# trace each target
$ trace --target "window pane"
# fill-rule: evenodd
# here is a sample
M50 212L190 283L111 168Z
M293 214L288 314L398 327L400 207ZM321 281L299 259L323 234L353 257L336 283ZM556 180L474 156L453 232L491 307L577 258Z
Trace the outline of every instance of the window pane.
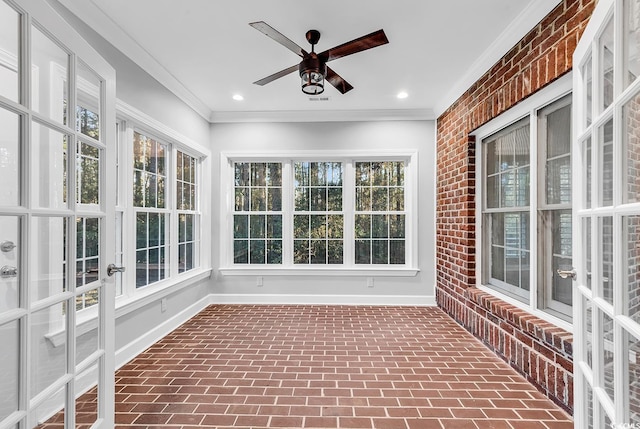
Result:
M165 277L165 266L167 253L165 240L166 228L165 213L146 213L142 212L137 214L136 237L136 286L139 287L161 280ZM181 224L179 227L185 228L185 224Z
M235 186L250 186L250 163L237 163L234 165L235 173Z
M623 125L624 127L623 138L626 154L626 174L622 174L624 184L623 199L624 203L631 203L640 201L640 94L638 94L623 106Z
M18 54L19 50L19 41L20 15L3 1L0 4L0 51L4 52L3 58L0 62L0 95L1 95L15 102L19 101L19 95L20 63ZM0 421L3 419L0 414Z
M138 207L166 208L165 194L166 172L164 166L166 163L166 146L137 132L134 132L134 205Z
M602 110L606 109L613 101L613 96L614 84L613 80L614 76L614 24L613 19L610 19L603 33L600 37L599 44L599 48L601 55L601 69L599 73L602 80L602 91L601 95L602 105Z
M267 264L282 264L282 240L270 240L266 242L268 247L267 250Z
M623 250L623 261L625 266L623 282L626 284L624 289L627 295L627 315L636 322L640 324L640 216L625 216L623 219L623 228L622 235L626 240L626 249Z
M356 240L355 245L355 264L371 264L371 240Z
M628 348L627 353L624 353L626 364L627 377L625 377L628 381L627 387L625 390L629 392L629 405L628 409L629 415L624 421L633 422L640 422L640 362L637 358L640 354L640 340L627 331L625 330L626 341L623 342Z
M32 43L31 50L32 63L31 68L34 81L32 85L31 97L32 109L48 118L63 124L68 124L68 109L69 105L68 94L68 86L69 78L68 74L69 60L69 55L58 45L36 27L32 25L31 32Z
M613 305L613 275L614 271L613 264L613 217L604 217L599 219L599 231L602 241L600 246L601 256L601 268L602 274L600 285L601 283L601 291L600 296Z
M529 205L529 184L530 178L529 161L529 120L523 120L500 134L496 137L490 138L484 142L485 156L485 164L488 170L485 177L487 200L487 208L512 207L524 207Z
M585 95L585 118L583 118L583 124L587 126L591 124L592 120L593 102L593 73L592 69L593 65L593 60L591 54L588 59L584 64L582 73L584 77L584 83L583 83L585 90L584 89Z
M332 264L343 264L343 242L336 240L328 240L327 257L327 263Z
M637 18L640 16L640 2L637 0L625 0L625 6L626 10L625 17L626 35L625 39L628 44L625 50L625 65L626 63L625 73L626 77L625 82L625 87L633 83L640 73L640 53L638 49L638 40L640 40L640 19Z
M573 268L572 255L572 217L571 210L560 210L551 212L551 219L552 255L551 265L552 285L552 299L567 305L572 305L573 281L571 278L563 278L556 274L558 270L570 270ZM543 247L542 252L546 251Z
M294 264L309 264L310 240L294 240Z
M613 204L613 183L614 179L613 162L613 119L611 119L599 130L600 148L600 166L602 173L600 184L600 201L602 206L609 206Z
M248 240L234 240L234 263L239 264L248 264Z
M614 320L601 310L596 310L601 316L601 324L603 336L602 340L604 347L601 348L604 370L604 388L613 402L615 400L614 381L615 372L614 367L615 356L614 349Z
M563 157L547 161L546 176L546 199L547 204L556 204L571 203L571 160L569 156Z
M0 167L0 184L0 205L5 206L16 206L20 205L20 178L21 170L20 139L20 117L16 114L7 110L0 108ZM0 19L3 19L1 13L3 9L4 2L0 2ZM0 64L0 77L4 74ZM0 49L2 46L2 39L0 39ZM1 89L0 94L4 95ZM4 31L0 27L0 32Z

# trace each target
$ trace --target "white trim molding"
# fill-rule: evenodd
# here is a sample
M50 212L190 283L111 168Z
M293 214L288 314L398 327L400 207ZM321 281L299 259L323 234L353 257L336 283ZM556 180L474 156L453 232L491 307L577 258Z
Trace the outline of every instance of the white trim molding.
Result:
M300 111L228 111L212 112L210 119L210 123L233 123L262 122L266 123L273 122L347 122L370 121L436 120L436 117L432 109L390 109L388 110L334 110Z

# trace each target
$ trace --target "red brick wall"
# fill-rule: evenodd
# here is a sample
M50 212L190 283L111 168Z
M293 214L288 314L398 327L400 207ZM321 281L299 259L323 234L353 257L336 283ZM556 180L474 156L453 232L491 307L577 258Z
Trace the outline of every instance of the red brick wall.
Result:
M564 0L437 119L437 278L436 297L438 304L468 330L479 338L554 401L571 413L573 408L572 339L570 334L490 295L472 287L475 283L476 258L475 201L476 177L475 141L469 133L570 70L575 47L590 17L597 0Z

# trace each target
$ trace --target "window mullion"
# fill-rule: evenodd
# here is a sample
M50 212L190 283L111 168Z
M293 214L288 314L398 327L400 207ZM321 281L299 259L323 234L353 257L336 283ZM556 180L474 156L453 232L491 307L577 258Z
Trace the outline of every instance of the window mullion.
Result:
M355 238L354 230L355 226L355 171L354 173L355 164L352 160L344 161L345 166L344 170L343 185L343 206L344 218L343 259L345 267L353 267L355 264L355 252L354 248Z
M293 226L294 204L294 197L293 160L283 160L282 163L282 222L282 243L283 249L282 266L289 267L293 267Z
M539 197L544 190L546 186L537 186L541 183L545 184L545 167L546 163L541 162L538 149L543 144L546 149L546 139L543 143L538 141L538 133L539 133L537 116L533 110L530 114L530 136L529 140L530 162L529 170L531 175L529 200L530 204L529 211L529 234L530 238L529 243L529 286L530 304L532 308L539 308L538 303L539 294L538 291L538 270L530 268L538 267L538 223L539 219L537 215L538 211ZM540 153L546 157L546 150L541 150Z

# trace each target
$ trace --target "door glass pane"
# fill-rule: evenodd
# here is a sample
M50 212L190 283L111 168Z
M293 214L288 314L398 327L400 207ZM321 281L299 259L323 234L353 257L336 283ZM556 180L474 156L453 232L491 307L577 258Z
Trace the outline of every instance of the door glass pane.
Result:
M601 327L603 335L602 341L603 341L602 355L603 369L603 387L608 394L612 401L615 400L614 381L615 372L614 369L614 358L615 354L614 345L614 320L601 310L598 310L602 317L600 321L602 325Z
M593 429L594 414L593 391L592 387L586 379L583 379L583 383L586 387L586 419L587 429Z
M68 136L48 127L34 122L32 126L32 137L34 152L32 190L32 201L36 207L61 209L67 207L67 170Z
M76 124L76 130L89 137L100 140L100 110L101 88L101 80L83 63L79 60L77 71L77 89Z
M0 344L3 344L0 348L0 359L2 371L2 395L0 395L0 422L12 413L18 409L20 368L19 360L20 354L19 334L20 322L16 320L0 326Z
M639 42L640 38L640 1L636 0L625 0L625 26L627 27L625 32L626 36L625 59L626 68L625 69L625 79L626 83L625 88L634 81L640 73L640 46Z
M625 386L624 390L629 392L629 416L626 417L624 421L632 423L640 423L640 339L636 338L630 332L625 331L626 340L623 343L628 345L628 350L625 354L626 360L626 371L628 374L628 386Z
M96 422L98 418L98 402L97 387L93 387L89 391L78 396L75 401L75 414L76 428L90 428L94 422ZM93 384L97 384L99 380L97 376L98 371L97 365L94 365L78 376L79 380L87 381L87 383L90 379Z
M609 119L599 130L600 149L599 154L599 162L601 171L600 186L600 206L609 206L613 204L613 184L614 180L613 161L613 119Z
M32 376L31 383L31 397L35 396L66 374L66 367L67 359L65 341L61 340L63 344L56 344L46 337L56 333L60 334L65 328L65 301L32 313L31 322L31 372Z
M60 429L64 428L66 410L63 404L65 404L65 389L61 388L53 394L50 398L46 400L39 406L33 409L31 413L32 424L35 429Z
M30 261L33 267L31 278L31 301L34 302L68 290L66 282L66 219L62 217L34 217L32 221L32 229L33 235L30 247Z
M593 312L592 305L590 300L583 296L583 306L584 310L583 317L583 323L585 334L584 339L585 337L584 349L586 357L586 361L591 369L593 366Z
M100 249L100 218L90 218L78 217L76 220L76 287L81 287L93 283L99 282L99 267L101 266ZM76 310L81 310L98 304L98 290L91 290L76 297Z
M613 305L613 286L614 282L613 275L613 217L604 217L599 220L599 233L602 241L600 250L601 254L601 297L611 304Z
M584 141L582 146L583 154L583 167L581 171L583 176L582 184L584 191L585 200L584 203L585 208L592 208L592 145L591 136Z
M584 123L587 127L591 124L592 120L593 98L592 57L590 54L588 59L583 66L584 88L585 99L584 106L584 112L585 114Z
M592 287L592 246L591 248L592 241L591 234L592 236L591 227L591 218L584 218L583 221L582 229L584 249L584 256L585 258L584 265L586 269L586 275L585 284L591 291Z
M627 315L640 324L640 226L640 216L627 216L623 218L623 227L622 236L626 238L626 247L623 251L623 260L626 266L624 279L623 280L626 284L625 290L627 294Z
M32 25L32 46L31 50L32 62L31 68L32 78L31 99L32 109L48 118L63 124L68 124L68 82L69 54L36 27Z
M622 134L625 154L626 156L626 174L622 174L624 188L622 194L624 203L631 203L640 201L640 94L638 94L623 106L623 121L624 131Z
M16 206L20 205L20 174L21 170L20 165L21 158L20 153L20 117L14 113L4 109L0 109L0 184L0 205L5 206Z
M77 170L76 182L77 194L77 201L82 204L99 204L100 186L99 188L100 168L100 149L84 143L79 143L78 148L76 172Z
M20 63L18 55L19 49L19 27L20 15L8 5L4 1L0 1L0 51L2 54L0 56L0 95L5 97L15 102L19 101L19 74Z
M16 274L15 276L0 278L0 313L9 310L17 308L19 304L20 255L20 219L16 216L0 216L0 245L6 246L0 253L0 267L8 267L15 270Z
M601 94L602 110L606 109L613 102L614 90L613 82L614 76L614 22L612 18L607 24L604 31L600 37L599 44L601 63L600 77L601 81Z

